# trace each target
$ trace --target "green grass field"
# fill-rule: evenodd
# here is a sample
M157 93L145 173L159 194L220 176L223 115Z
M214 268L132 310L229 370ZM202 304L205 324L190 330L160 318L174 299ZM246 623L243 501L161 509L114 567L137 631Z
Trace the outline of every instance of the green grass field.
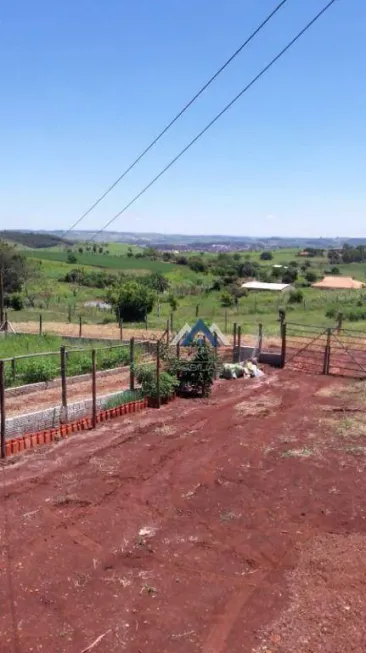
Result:
M87 252L81 254L76 251L77 264L81 266L91 266L115 271L140 270L145 270L151 272L156 272L167 273L173 271L177 266L173 264L160 261L153 261L146 259L137 259L133 257L111 255ZM68 252L58 249L47 249L27 250L23 251L26 256L39 260L46 261L65 263L67 264Z
M13 322L37 320L42 312L44 322L78 322L80 315L85 323L105 323L115 321L113 313L86 306L86 302L105 300L107 290L81 286L60 281L72 268L83 268L89 271L98 268L117 275L122 272L134 275L162 272L170 282L169 292L177 298L179 305L173 316L174 329L178 329L186 322L193 324L196 318L196 309L198 305L198 315L209 323L214 322L231 332L233 321L242 325L244 331L253 332L258 322L262 322L269 335L278 334L278 309L288 302L285 296L274 293L252 293L240 299L238 307L225 311L221 304L222 292L209 290L215 277L210 273L206 274L193 272L189 267L127 256L129 245L113 243L104 246L111 254L96 254L84 251L81 255L75 248L77 263L67 263L67 252L61 248L26 250L27 256L41 261L44 278L34 289L34 307L28 305L21 311L9 310L9 319ZM310 288L302 288L303 298L299 304L287 304L288 320L309 324L333 325L336 318L325 316L330 309L335 316L339 311L360 313L366 305L366 291L323 292ZM307 260L320 279L330 268L327 257L303 259L297 256L298 249L284 249L273 252L273 260L261 261L259 252L239 252L241 260L259 261L262 266L268 268L276 264L288 265L290 261L296 261L300 268ZM152 328L164 328L172 312L166 294L160 297L160 310L157 303L148 318L148 326ZM366 263L337 264L341 275L353 277L366 282ZM345 326L366 332L366 320L356 315L357 321L345 319ZM203 260L211 260L214 254L203 254ZM189 255L201 256L199 252L184 252ZM144 324L133 325L137 328L145 328ZM136 252L140 249L132 246L132 251Z

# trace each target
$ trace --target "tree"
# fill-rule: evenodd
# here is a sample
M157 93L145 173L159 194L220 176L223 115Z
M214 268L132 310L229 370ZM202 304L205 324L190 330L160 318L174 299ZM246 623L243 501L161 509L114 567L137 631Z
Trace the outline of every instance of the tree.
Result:
M127 257L130 258L134 257L133 256L133 251L131 247L128 247L127 253Z
M103 248L104 247L100 246L98 251L99 251L100 254L103 254Z
M225 308L230 308L235 305L233 304L235 303L233 295L229 292L228 291L224 291L221 296L220 303L221 301L221 306Z
M146 282L152 289L159 293L162 293L168 290L170 284L167 278L163 274L156 272L147 277Z
M20 292L23 284L27 277L28 273L28 260L13 247L4 242L0 241L0 267L3 272L3 283L4 295L8 294ZM32 262L29 267L31 267Z
M92 249L94 254L95 253L97 252L97 245L95 244L94 243Z
M170 306L172 311L175 312L177 309L179 305L179 303L177 299L174 294L170 294L168 298L168 302Z
M83 247L80 246L78 249L78 251L81 255L82 254L84 250L83 251Z
M317 279L317 277L316 273L312 270L308 270L305 274L305 279L310 283L315 283Z
M133 280L125 282L119 289L108 293L108 298L114 307L117 316L128 322L137 321L135 322L143 321L147 313L151 312L154 305L155 295L151 288L146 285Z
M188 265L192 271L200 273L203 273L207 271L207 266L203 260L198 257L193 257L188 260Z
M282 276L282 283L286 284L290 284L294 283L297 279L298 274L296 269L294 268L287 268L289 269L285 270Z
M334 266L333 266L330 271L332 276L333 275L336 276L340 274L340 269L338 267Z
M78 263L77 262L77 258L75 254L75 253L70 250L68 250L67 255L67 263L72 264Z
M273 259L273 256L272 252L268 251L263 251L260 256L260 260L265 261L269 261Z

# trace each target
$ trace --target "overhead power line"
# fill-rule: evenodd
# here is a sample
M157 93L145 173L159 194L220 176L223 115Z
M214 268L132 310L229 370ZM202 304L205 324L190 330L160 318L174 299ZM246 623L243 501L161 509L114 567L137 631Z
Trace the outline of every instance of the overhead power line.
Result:
M124 213L176 163L221 117L277 62L321 17L337 0L330 0L316 16L287 44L227 105L190 141L186 147L182 150L136 195L115 215L99 230L88 241L96 240L94 239L103 232L117 219Z
M275 15L289 0L282 0L266 18L255 30L225 62L205 84L180 111L164 128L158 135L123 172L103 194L89 207L87 211L77 219L69 229L61 235L64 237L78 226L84 218L90 214L99 204L122 180L159 141L189 108L204 92L213 82L232 62L257 35Z

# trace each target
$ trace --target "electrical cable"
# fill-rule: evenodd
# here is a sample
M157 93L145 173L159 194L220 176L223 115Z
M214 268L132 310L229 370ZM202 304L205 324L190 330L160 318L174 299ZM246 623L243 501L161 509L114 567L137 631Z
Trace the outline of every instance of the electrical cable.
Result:
M141 160L158 142L179 119L185 113L213 82L257 35L286 3L289 0L282 0L266 18L255 30L225 62L205 84L180 111L163 129L158 135L124 171L102 195L74 222L72 226L63 233L61 237L63 238L69 233L75 229L85 217L91 213L100 203Z
M117 219L124 213L174 165L202 136L231 108L268 70L272 68L277 61L282 58L287 51L304 35L337 0L330 0L323 8L267 65L219 112L170 162L136 195L115 215L99 230L87 241L90 242L94 240L102 233Z

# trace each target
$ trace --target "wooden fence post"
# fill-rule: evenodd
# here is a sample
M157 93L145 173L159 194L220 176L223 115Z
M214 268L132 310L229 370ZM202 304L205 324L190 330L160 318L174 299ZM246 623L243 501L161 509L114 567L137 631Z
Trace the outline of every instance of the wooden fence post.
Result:
M238 361L240 364L241 356L241 327L239 324L237 332L237 338L238 356Z
M235 356L237 340L237 323L234 323L233 326L233 363L235 363Z
M145 316L145 329L147 332L148 328L148 315L146 311Z
M342 329L343 321L343 313L341 312L339 312L337 318L337 333L339 334Z
M328 327L327 332L327 339L325 348L324 352L323 369L323 374L325 375L329 375L330 361L331 341L332 329Z
M156 390L157 398L156 396L157 404L157 408L161 407L160 386L160 341L158 341L157 344L157 348L156 355L157 353L156 364Z
M218 352L217 354L218 346L218 338L216 330L213 335L214 337L214 347L215 365L215 373L214 378L217 379L217 368Z
M16 358L14 357L11 362L12 374L12 378L13 382L15 382L16 376Z
M67 396L66 373L66 351L65 346L60 346L60 363L61 377L62 399L62 407L67 409Z
M82 317L80 314L79 319L79 336L81 339L82 335Z
M259 323L258 328L258 353L260 354L262 350L263 340L263 324L261 323Z
M196 319L199 315L199 306L197 303L196 308Z
M167 343L169 346L170 336L170 324L168 319L167 321L166 333L167 335Z
M39 316L39 335L42 335L43 333L43 318L41 313Z
M174 326L174 314L175 313L171 312L170 317L170 331L173 332Z
M179 360L180 357L180 343L178 342L176 346L176 355Z
M135 381L134 360L134 340L133 336L130 340L130 390L134 392L135 386Z
M228 313L229 312L225 311L225 324L224 331L226 335L228 331Z
M70 303L68 306L68 322L71 323L72 319L72 308Z
M123 339L123 321L122 318L119 322L119 329L120 341L124 340Z
M97 408L96 397L97 393L96 384L96 352L94 348L91 353L92 359L92 428L95 429L97 422Z
M6 458L6 448L5 444L6 434L6 420L5 397L5 374L4 361L0 360L0 400L1 422L1 426L0 430L1 436L1 447L0 445L2 459Z
M287 326L285 322L281 324L281 366L282 370L285 366L286 360L286 344Z

